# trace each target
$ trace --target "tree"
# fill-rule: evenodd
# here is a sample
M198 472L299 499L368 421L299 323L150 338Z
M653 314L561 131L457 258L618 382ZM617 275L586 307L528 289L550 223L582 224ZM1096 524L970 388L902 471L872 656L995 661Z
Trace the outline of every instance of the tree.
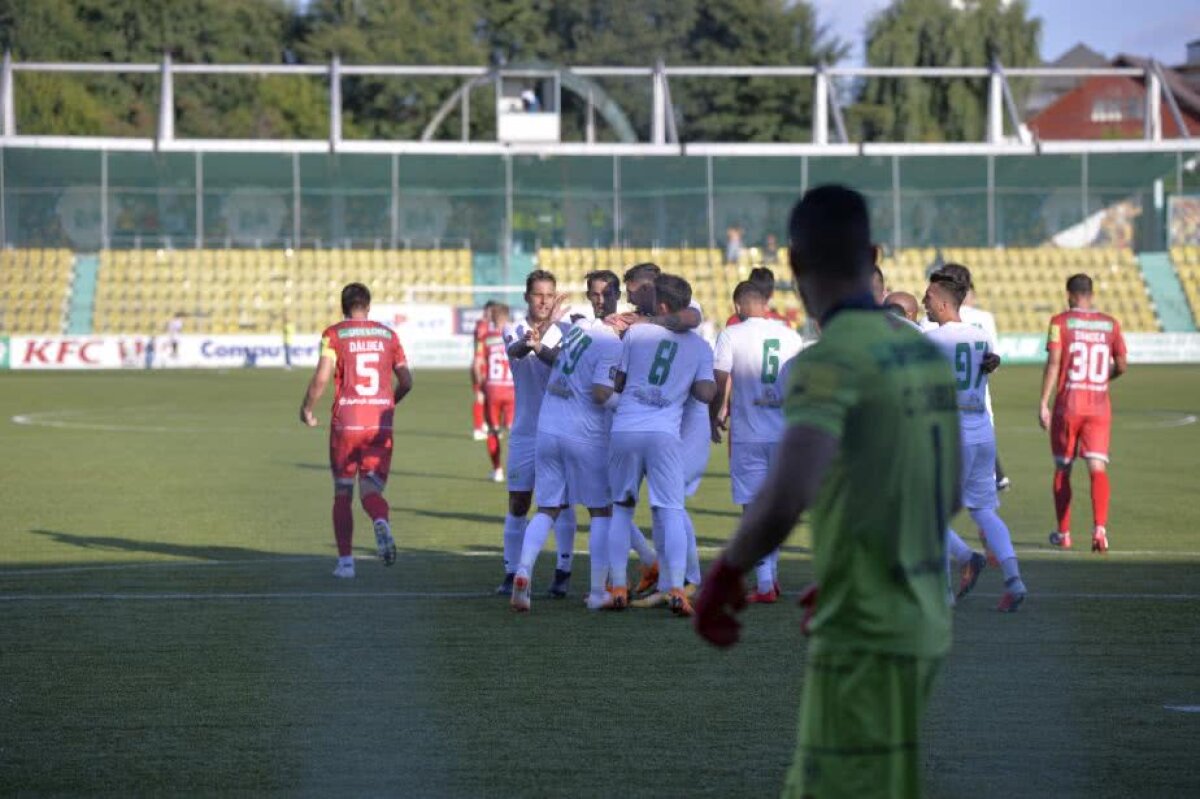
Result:
M962 9L953 8L948 0L897 0L870 20L866 38L866 55L869 66L987 67L994 58L1007 67L1037 66L1041 20L1030 17L1026 1L975 0ZM868 80L863 86L859 101L849 115L857 137L867 140L937 141L975 141L983 139L987 122L987 79L937 79L891 78ZM1019 108L1029 88L1028 81L1011 81Z

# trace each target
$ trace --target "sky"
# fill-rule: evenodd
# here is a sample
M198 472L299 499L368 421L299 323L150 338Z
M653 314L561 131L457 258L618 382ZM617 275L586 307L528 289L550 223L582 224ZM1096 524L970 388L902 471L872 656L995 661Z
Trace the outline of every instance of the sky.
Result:
M1110 59L1121 53L1156 58L1168 67L1185 62L1187 41L1200 39L1200 0L1028 0L1031 15L1043 20L1041 50L1044 61L1051 61L1081 41ZM873 13L888 5L888 0L812 0L822 22L829 24L834 32L855 45L850 63L862 63L862 40L866 22Z

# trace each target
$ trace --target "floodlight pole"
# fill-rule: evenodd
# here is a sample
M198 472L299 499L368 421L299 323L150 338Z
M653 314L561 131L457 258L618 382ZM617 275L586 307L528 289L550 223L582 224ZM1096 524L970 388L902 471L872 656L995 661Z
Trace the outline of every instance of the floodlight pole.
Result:
M6 49L3 55L2 68L0 68L0 116L2 116L2 134L7 137L16 135L15 116L14 110L13 73L11 51Z
M164 53L161 65L160 76L160 96L155 145L156 149L174 140L174 112L172 60L169 53Z
M816 145L824 145L828 144L829 79L823 64L818 66L815 77L812 143Z
M1147 66L1144 76L1145 93L1144 139L1154 141L1162 141L1162 122L1160 96L1161 90L1157 73L1152 67Z
M994 145L1002 143L1003 139L1003 76L998 62L993 60L990 66L987 123L987 142Z
M341 82L341 70L340 57L335 55L331 60L329 68L329 79L330 83L329 96L330 109L329 114L330 118L329 141L330 152L336 152L342 140L342 105Z

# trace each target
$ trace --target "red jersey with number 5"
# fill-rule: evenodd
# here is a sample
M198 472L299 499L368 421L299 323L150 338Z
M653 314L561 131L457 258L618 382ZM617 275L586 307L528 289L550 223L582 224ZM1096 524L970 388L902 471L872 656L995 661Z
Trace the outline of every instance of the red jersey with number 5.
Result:
M335 388L331 425L334 430L391 429L394 415L393 369L406 365L406 356L395 332L385 325L370 320L345 320L326 329L321 338L321 357L336 359L334 380Z
M481 353L483 360L483 386L488 393L497 392L514 392L514 382L503 336L500 330L490 330L481 343Z
M1054 413L1070 416L1106 416L1111 413L1109 395L1109 380L1112 358L1127 354L1126 346L1117 319L1098 311L1073 309L1051 317L1046 351L1061 350L1062 354Z

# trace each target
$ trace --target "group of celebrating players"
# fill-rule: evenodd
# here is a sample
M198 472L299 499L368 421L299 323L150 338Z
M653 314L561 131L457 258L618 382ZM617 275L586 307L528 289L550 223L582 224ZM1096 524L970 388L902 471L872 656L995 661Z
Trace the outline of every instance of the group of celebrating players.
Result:
M808 347L786 323L769 317L774 276L760 270L734 289L735 314L712 347L695 332L703 317L686 281L644 262L623 275L628 311L620 312L621 278L607 270L586 276L591 315L572 316L552 274L538 269L527 276L525 320L511 324L505 307L491 304L481 327L473 373L483 407L493 474L508 484L502 592L516 611L530 610L535 561L553 527L559 551L549 596L568 595L577 505L588 509L591 574L586 606L593 610L662 605L693 620L698 634L718 647L732 646L740 635L736 614L748 604L778 601L777 550L806 510L812 527L814 584L801 594L809 645L797 755L785 787L786 796L919 795L918 731L923 707L950 641L950 606L973 587L989 558L971 549L948 525L955 512L966 507L1005 580L999 611L1015 612L1027 596L1008 528L999 516L995 431L988 396L989 377L1000 365L994 332L970 324L963 310L971 291L970 271L953 263L932 271L920 305L911 294L886 294L863 196L839 185L807 191L789 216L789 261L799 293L821 336ZM324 331L319 362L299 412L305 425L316 426L312 408L331 380L336 386L330 436L338 578L353 577L351 499L356 481L385 565L397 558L383 491L391 455L394 407L413 387L404 352L393 330L369 320L370 294L360 283L342 290L343 321ZM1057 527L1049 540L1056 547L1070 548L1070 469L1077 455L1086 460L1092 483L1093 552L1107 552L1109 382L1127 369L1125 344L1117 320L1094 309L1091 279L1077 274L1066 282L1069 309L1051 319L1038 419L1050 432ZM686 505L704 474L710 447L729 434L732 499L744 509L737 530L702 580L694 530ZM652 524L650 542L633 522L642 482L647 482ZM631 548L643 563L639 582L631 592L627 573ZM500 432L509 425L507 474L500 467ZM755 571L753 591L743 588L743 574Z

